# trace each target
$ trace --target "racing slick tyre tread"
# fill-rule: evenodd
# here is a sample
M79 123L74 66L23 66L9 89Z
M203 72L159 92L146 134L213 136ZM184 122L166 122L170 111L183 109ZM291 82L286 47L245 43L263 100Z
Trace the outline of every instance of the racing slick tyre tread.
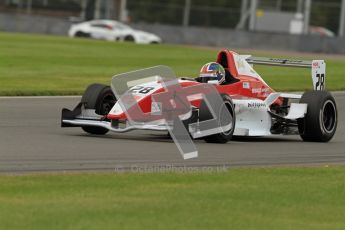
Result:
M229 131L208 136L204 137L204 140L208 143L226 143L230 140L232 139L233 134L235 126L235 121L236 121L234 105L230 96L224 94L220 96L222 96L224 103L232 116L232 127ZM212 116L207 108L203 102L204 105L201 105L200 110L200 116L201 120L206 120L212 118Z
M337 121L338 117L336 104L333 96L329 92L325 91L306 91L302 96L300 103L304 103L307 104L307 113L304 118L298 119L298 129L301 137L304 141L321 142L327 142L331 140L334 135L336 131L337 125Z
M81 102L84 103L85 109L94 109L96 113L100 115L104 115L108 114L115 103L116 99L110 87L110 86L105 85L101 84L93 84L88 86L82 97ZM109 130L101 127L91 126L83 126L82 129L86 132L92 134L103 135L107 133L108 131Z

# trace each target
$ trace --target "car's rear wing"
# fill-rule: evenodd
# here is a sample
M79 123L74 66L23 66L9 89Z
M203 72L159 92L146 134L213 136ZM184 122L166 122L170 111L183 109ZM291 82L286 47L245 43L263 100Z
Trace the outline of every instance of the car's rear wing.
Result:
M311 70L313 85L314 90L324 90L325 86L325 80L326 74L325 72L326 68L326 64L324 60L311 60L313 61L300 60L282 59L278 58L256 57L243 55L243 56L248 63L251 64L267 65L274 66L291 67L306 68L310 68Z

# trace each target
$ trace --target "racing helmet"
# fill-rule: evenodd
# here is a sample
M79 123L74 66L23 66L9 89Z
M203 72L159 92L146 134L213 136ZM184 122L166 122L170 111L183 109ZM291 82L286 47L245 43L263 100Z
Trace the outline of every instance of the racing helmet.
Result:
M217 80L219 84L222 84L225 80L225 71L223 67L219 64L215 62L211 62L209 63L208 63L203 66L202 67L200 71L200 75L199 75L201 82L207 83L208 81L213 80Z

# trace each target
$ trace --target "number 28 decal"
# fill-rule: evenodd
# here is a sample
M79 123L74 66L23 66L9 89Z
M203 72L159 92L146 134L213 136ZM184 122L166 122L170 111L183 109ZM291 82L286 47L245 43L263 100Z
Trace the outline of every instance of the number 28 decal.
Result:
M318 80L318 82L316 82L315 89L316 90L324 90L324 86L325 76L324 74L317 74L316 76Z
M129 90L130 93L138 94L136 93L142 94L146 94L155 89L153 88L155 87L148 87L140 86L136 86Z

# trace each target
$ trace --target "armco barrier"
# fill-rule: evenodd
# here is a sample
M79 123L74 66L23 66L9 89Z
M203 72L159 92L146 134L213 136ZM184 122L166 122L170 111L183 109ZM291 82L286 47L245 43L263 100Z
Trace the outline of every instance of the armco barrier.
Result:
M307 52L315 52L332 53L345 54L345 38L333 38L310 35L292 35L276 33L254 32L243 31L227 29L211 28L189 27L176 26L153 24L135 24L133 27L154 33L162 37L164 41L169 43L202 45L209 46L226 47L239 48L258 49L279 50L283 50Z
M276 50L283 50L309 52L317 52L345 54L345 38L334 38L306 35L292 35L276 33L252 32L220 28L187 27L155 24L131 24L135 28L140 29L157 34L167 43L180 44L186 44L206 46L212 46L234 48L261 49ZM14 14L0 13L0 31L36 33L62 35L66 35L71 22L67 18L65 19L43 16L38 16L18 14Z

